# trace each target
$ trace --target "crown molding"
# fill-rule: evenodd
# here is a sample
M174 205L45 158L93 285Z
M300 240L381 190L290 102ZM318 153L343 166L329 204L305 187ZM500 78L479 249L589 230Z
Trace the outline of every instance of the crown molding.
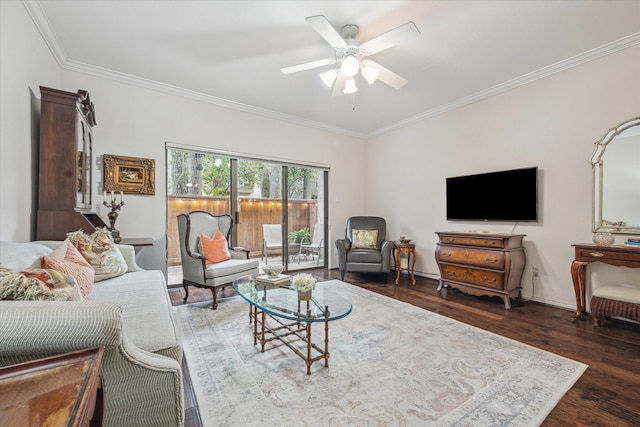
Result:
M588 51L558 62L492 87L430 110L424 112L367 134L368 138L385 134L418 122L496 95L515 88L552 75L600 58L636 45L640 44L640 33L636 33L631 35Z
M61 68L70 71L78 72L144 88L190 99L265 117L282 121L292 124L308 127L357 138L366 139L366 134L294 116L209 95L183 88L92 65L69 59L52 28L39 0L23 0L22 2L27 11Z
M298 117L217 97L139 77L71 60L67 56L50 24L42 8L39 0L23 0L22 2L55 58L62 69L91 75L186 98L294 124L318 129L348 136L365 139L385 134L421 121L462 107L574 67L633 46L640 44L640 33L636 33L623 38L550 65L500 84L400 121L369 133L361 133Z
M283 121L292 124L319 129L331 132L359 138L366 138L365 134L355 132L323 123L305 119L300 117L290 115L225 99L179 87L99 67L86 64L71 60L67 60L62 66L65 70L83 73L135 86L173 95L243 112Z
M22 0L22 3L53 55L56 60L61 67L66 63L67 57L54 31L53 31L49 21L41 6L40 2L36 0Z

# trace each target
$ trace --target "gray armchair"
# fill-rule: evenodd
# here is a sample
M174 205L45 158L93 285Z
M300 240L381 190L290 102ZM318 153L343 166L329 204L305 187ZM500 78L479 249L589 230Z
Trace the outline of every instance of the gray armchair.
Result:
M386 221L380 217L359 216L349 218L347 222L345 234L345 239L338 239L335 243L338 250L339 267L343 281L346 272L369 272L384 273L387 277L390 270L391 254L395 244L391 241L386 240ZM353 248L352 245L354 241L353 230L377 230L377 240L375 243L375 248Z
M200 233L211 237L215 234L216 230L220 230L228 242L233 224L233 218L229 215L215 216L203 211L195 211L177 216L180 243L183 275L183 286L185 290L184 303L189 298L188 285L211 289L213 300L212 310L217 308L217 289L230 285L235 279L248 275L258 273L259 260L249 259L249 250L241 248L228 248L232 259L212 264L206 264L206 259L200 253Z

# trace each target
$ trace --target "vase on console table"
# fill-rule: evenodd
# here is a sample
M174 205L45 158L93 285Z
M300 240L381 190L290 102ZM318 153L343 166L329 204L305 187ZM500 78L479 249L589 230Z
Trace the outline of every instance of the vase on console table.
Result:
M593 243L598 246L610 246L615 242L615 238L614 237L611 233L605 232L597 232L599 233L595 233L592 239Z

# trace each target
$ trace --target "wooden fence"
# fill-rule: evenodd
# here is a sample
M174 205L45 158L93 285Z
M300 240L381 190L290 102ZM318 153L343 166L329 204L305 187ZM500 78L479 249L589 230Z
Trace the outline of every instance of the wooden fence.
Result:
M237 246L241 246L251 251L250 257L260 257L262 253L263 239L262 224L280 224L282 220L282 201L271 199L252 199L241 199L239 213L239 224L234 224L238 237ZM168 197L168 227L167 231L168 241L168 262L169 266L181 264L180 247L177 223L177 216L183 213L199 210L208 212L214 215L219 215L229 213L229 198L223 198L190 196L192 197ZM318 219L318 205L316 200L290 200L288 208L288 232L301 229L307 227L312 234Z

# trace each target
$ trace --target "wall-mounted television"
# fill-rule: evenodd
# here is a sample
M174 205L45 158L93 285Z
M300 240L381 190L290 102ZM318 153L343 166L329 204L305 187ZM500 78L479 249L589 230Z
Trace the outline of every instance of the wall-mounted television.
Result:
M538 179L537 167L525 168L446 178L446 212L447 220L475 221L537 221Z

